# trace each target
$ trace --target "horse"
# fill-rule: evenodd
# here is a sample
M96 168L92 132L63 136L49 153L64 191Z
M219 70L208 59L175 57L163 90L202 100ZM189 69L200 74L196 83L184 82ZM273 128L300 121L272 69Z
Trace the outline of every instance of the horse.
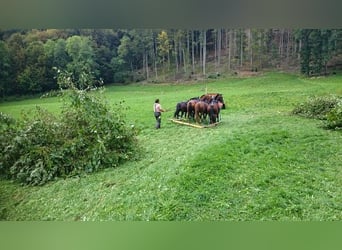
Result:
M223 103L222 104L222 109L225 109L225 102L224 102L222 94L218 93L207 93L209 94L205 94L200 97L200 100L204 101L208 103L212 102L210 101L215 101Z
M207 111L209 115L210 124L211 124L215 123L219 121L219 116L220 110L223 106L223 103L219 101L213 100L213 102L212 100L208 106L208 110Z
M197 123L199 123L204 120L205 120L208 113L208 103L204 101L198 101L195 105L195 119Z
M174 118L180 119L179 118L179 113L181 113L180 116L182 118L184 114L185 119L187 115L187 105L188 101L184 101L186 102L181 102L177 103L176 108L176 110L174 114Z
M189 99L189 100L187 104L187 114L189 121L192 117L193 121L195 118L195 107L196 103L200 100L197 98L193 98Z

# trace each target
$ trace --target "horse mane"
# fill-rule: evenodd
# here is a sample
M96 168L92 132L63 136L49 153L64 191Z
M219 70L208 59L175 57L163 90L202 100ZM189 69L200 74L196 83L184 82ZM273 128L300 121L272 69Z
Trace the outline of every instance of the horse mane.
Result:
M191 98L187 101L194 100L199 100L201 98L199 97L193 97ZM201 97L202 97L202 96L201 95Z

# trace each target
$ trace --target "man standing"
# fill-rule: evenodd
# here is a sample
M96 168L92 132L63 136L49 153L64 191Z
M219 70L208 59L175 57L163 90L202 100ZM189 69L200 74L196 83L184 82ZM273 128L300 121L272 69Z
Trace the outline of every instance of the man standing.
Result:
M163 110L162 108L160 102L159 104L159 99L156 99L153 107L154 113L154 115L156 119L156 129L159 129L161 124L161 112L165 112L164 108Z

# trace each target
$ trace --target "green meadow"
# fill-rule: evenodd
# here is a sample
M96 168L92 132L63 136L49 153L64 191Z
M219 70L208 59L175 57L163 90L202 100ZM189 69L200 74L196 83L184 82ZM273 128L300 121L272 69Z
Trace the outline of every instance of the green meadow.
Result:
M312 221L337 221L342 219L342 130L328 130L323 128L322 121L295 116L290 113L296 105L310 97L334 94L342 96L342 74L327 77L307 78L292 74L277 72L268 72L255 77L228 77L200 83L156 84L136 84L107 87L104 96L110 106L123 101L128 108L126 118L129 125L133 125L139 130L138 142L143 151L137 160L128 162L120 166L76 178L62 179L40 186L27 186L8 180L0 180L0 220L10 220L103 221ZM170 122L175 110L176 103L207 92L222 92L227 108L221 111L222 121L217 127L201 129L177 124ZM57 97L0 103L0 111L20 119L20 112L26 112L39 105L58 115L62 103ZM162 107L168 109L162 116L162 129L154 130L153 103L156 98L160 99Z

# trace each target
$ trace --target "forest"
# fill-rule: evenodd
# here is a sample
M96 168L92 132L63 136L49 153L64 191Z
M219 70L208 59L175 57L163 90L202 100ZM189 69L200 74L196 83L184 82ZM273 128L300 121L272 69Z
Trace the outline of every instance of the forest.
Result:
M0 30L0 98L11 96L29 95L47 92L58 89L57 78L57 72L66 72L79 84L78 88L82 89L82 79L92 79L94 85L103 85L115 83L148 82L168 82L194 80L213 77L223 74L233 74L240 71L248 71L253 72L272 69L295 71L306 76L315 76L332 74L342 68L342 29L244 29L230 29L220 28L204 30L159 29L62 29Z

